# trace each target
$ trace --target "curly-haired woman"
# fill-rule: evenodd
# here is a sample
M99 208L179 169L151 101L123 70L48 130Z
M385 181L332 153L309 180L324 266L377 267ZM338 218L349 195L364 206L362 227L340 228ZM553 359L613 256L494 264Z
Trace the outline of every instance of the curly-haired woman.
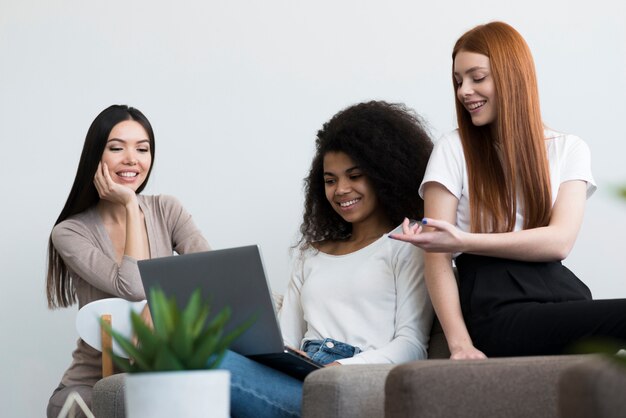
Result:
M390 232L398 229L406 213L419 218L422 214L424 205L417 192L432 148L432 143L419 118L402 105L373 101L352 106L338 113L318 131L316 154L305 182L305 207L298 258L284 299L280 320L285 343L300 350L319 363L331 366L346 364L399 363L425 358L433 312L424 282L421 250L386 237ZM222 366L232 371L231 408L233 416L299 416L303 382L229 352Z

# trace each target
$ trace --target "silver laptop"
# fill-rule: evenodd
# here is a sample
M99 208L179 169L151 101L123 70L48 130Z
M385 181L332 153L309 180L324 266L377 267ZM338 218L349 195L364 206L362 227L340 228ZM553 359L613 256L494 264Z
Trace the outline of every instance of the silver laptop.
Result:
M185 306L194 289L200 288L203 298L210 300L211 315L216 315L224 306L230 306L232 313L231 319L225 330L227 332L255 315L256 321L230 346L231 350L297 378L302 379L309 373L324 366L284 346L270 290L263 265L259 248L256 245L138 261L138 265L145 292L149 296L149 289L158 285L168 297L174 296L179 306Z

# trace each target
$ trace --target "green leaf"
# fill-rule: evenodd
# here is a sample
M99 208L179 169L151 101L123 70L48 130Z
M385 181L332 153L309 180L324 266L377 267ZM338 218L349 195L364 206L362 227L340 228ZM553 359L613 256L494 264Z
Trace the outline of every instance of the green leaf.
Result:
M204 331L198 340L196 347L189 360L188 364L190 368L195 369L207 368L206 363L208 360L214 353L220 341L222 332L222 328Z
M144 353L137 349L132 342L125 337L123 335L112 329L110 324L101 319L100 320L101 325L106 332L118 343L122 350L126 353L136 362L142 367L149 368L149 360L144 354Z
M215 323L211 329L207 329L199 340L200 344L194 353L189 363L190 367L197 369L205 368L210 369L216 368L221 363L226 351L233 341L243 334L259 317L255 315L223 337L222 336L224 324L224 319L228 319L230 315L230 310L226 307L214 321Z
M168 339L174 327L174 322L172 312L172 307L168 302L162 290L158 288L150 288L150 296L152 303L152 313L155 333L162 339ZM174 303L174 310L178 309L177 308Z
M129 360L112 353L112 350L108 350L112 358L113 363L120 369L125 372L129 373L130 372L134 372L134 369Z
M172 340L171 347L175 355L179 358L183 359L189 357L192 351L193 337L192 339L190 330L191 326L182 320L176 326L172 334Z
M167 299L167 303L171 319L171 326L168 330L170 336L171 336L175 328L180 321L180 310L177 305L175 298L173 296Z
M192 338L197 339L202 332L209 315L210 311L209 306L205 304L195 319L191 326L191 334Z
M154 366L154 370L165 371L172 371L185 370L184 366L176 357L166 345L159 347L155 360Z
M183 323L188 324L189 328L190 337L195 339L199 336L203 329L210 311L208 304L202 301L200 289L196 289L193 293L183 314Z
M154 358L158 347L161 343L158 337L154 334L152 329L146 324L141 316L132 310L131 315L131 323L138 340L138 345L144 353L146 358Z
M250 318L246 321L238 326L225 336L221 340L216 350L218 352L223 352L255 322L259 318L257 313Z
M231 314L231 311L229 307L225 307L208 323L205 333L208 332L210 333L213 332L221 331L230 318Z
M196 289L192 294L183 313L182 322L185 323L192 324L199 314L202 308L203 303L202 302L200 289Z
M606 354L612 356L620 350L621 344L611 339L598 337L594 337L592 338L588 338L578 342L573 347L571 351L575 353L584 354L597 353Z
M209 369L216 369L221 363L226 353L226 349L224 349L220 352L215 354L212 358L207 361L207 365L206 368Z

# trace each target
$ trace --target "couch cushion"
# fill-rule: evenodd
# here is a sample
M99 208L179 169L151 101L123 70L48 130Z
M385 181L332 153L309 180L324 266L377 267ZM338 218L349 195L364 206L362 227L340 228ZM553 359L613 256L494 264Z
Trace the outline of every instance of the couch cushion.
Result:
M561 416L569 418L585 418L589 417L606 418L620 418L626 414L626 367L622 364L618 364L606 358L595 357L576 365L564 371L559 382L559 405Z
M97 418L125 418L125 399L124 395L125 381L125 374L117 374L102 379L96 383L93 389L92 402L92 411Z
M384 416L384 389L386 377L394 365L390 364L380 364L378 365L349 365L323 368L308 375L304 382L302 414L303 418L326 417L357 418L380 417Z
M389 418L411 417L430 418L466 417L553 418L558 416L557 392L559 375L566 369L583 361L587 356L552 356L550 357L523 357L460 361L446 360L435 360L417 361L396 367L389 374L385 388L385 416Z

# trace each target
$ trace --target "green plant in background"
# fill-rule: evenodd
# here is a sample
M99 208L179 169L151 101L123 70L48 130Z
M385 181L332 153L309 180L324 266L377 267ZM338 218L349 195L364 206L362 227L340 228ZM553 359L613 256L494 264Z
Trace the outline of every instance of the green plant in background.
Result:
M168 299L161 289L150 289L151 310L154 326L152 330L136 312L131 312L131 324L137 339L137 344L112 329L109 323L100 321L103 328L129 356L130 360L112 354L114 363L123 371L133 373L139 372L211 369L218 367L230 344L252 324L253 318L240 325L228 334L224 334L224 328L231 315L231 310L227 307L209 320L210 307L208 303L202 300L199 288L193 292L185 309L181 311L173 297Z

